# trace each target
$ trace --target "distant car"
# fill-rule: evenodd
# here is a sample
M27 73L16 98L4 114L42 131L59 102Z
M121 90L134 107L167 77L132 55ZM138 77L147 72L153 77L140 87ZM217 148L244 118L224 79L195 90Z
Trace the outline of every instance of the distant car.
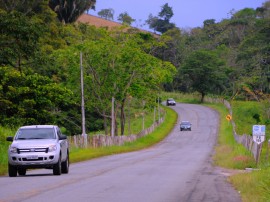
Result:
M58 126L52 125L32 125L30 126L26 126L20 127L16 133L15 137L7 137L7 141L12 142L8 150L8 172L10 177L16 177L18 172L19 175L25 175L27 169L40 168L48 168L53 169L53 175L61 175L61 173L69 173L69 145L66 136L62 134Z
M176 104L175 100L172 98L168 98L166 102L167 107L168 106L172 105L170 106L175 106Z
M180 124L180 131L191 131L191 126L192 124L188 121L182 121Z

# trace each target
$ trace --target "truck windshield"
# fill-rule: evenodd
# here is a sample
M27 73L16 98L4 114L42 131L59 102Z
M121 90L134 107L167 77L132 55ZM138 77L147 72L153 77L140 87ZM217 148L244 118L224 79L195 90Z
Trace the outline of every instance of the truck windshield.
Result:
M56 138L54 133L54 129L52 128L29 128L25 129L19 129L19 130L16 135L16 140L21 140L38 139L54 139Z

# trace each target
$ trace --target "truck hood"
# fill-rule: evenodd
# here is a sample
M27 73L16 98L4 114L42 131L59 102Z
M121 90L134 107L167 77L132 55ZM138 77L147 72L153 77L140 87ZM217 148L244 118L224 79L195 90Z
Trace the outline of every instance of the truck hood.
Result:
M13 141L12 145L11 145L12 147L23 148L45 148L49 146L49 145L56 144L57 142L57 140L51 139L42 139L38 140L34 139L36 140L17 140Z

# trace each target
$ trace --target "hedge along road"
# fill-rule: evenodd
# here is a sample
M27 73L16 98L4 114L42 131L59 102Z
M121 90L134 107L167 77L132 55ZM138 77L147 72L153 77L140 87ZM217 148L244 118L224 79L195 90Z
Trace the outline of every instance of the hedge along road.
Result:
M179 115L179 119L177 124L169 136L162 142L148 149L122 154L113 155L79 163L72 164L70 167L70 173L59 176L53 176L51 170L38 170L28 171L26 176L22 177L10 178L6 176L0 178L0 201L28 201L26 202L47 201L53 202L60 201L70 202L79 201L106 202L175 202L196 202L201 201L210 202L236 202L241 201L239 194L231 186L226 180L226 176L218 169L211 166L211 156L214 151L214 146L216 142L219 122L219 117L218 113L204 106L188 104L178 104L172 107ZM192 124L192 131L180 131L179 122L183 120L189 120Z

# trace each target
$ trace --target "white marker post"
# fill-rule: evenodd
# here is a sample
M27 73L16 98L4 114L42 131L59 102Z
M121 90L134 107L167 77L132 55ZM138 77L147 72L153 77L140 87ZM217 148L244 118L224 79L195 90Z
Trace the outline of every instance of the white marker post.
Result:
M253 141L258 144L256 145L257 147L255 156L256 160L256 164L258 165L259 160L261 152L262 146L262 144L265 140L265 133L266 129L265 125L253 125Z
M257 143L258 144L260 144L265 141L265 133L266 129L265 125L253 125L253 141Z

